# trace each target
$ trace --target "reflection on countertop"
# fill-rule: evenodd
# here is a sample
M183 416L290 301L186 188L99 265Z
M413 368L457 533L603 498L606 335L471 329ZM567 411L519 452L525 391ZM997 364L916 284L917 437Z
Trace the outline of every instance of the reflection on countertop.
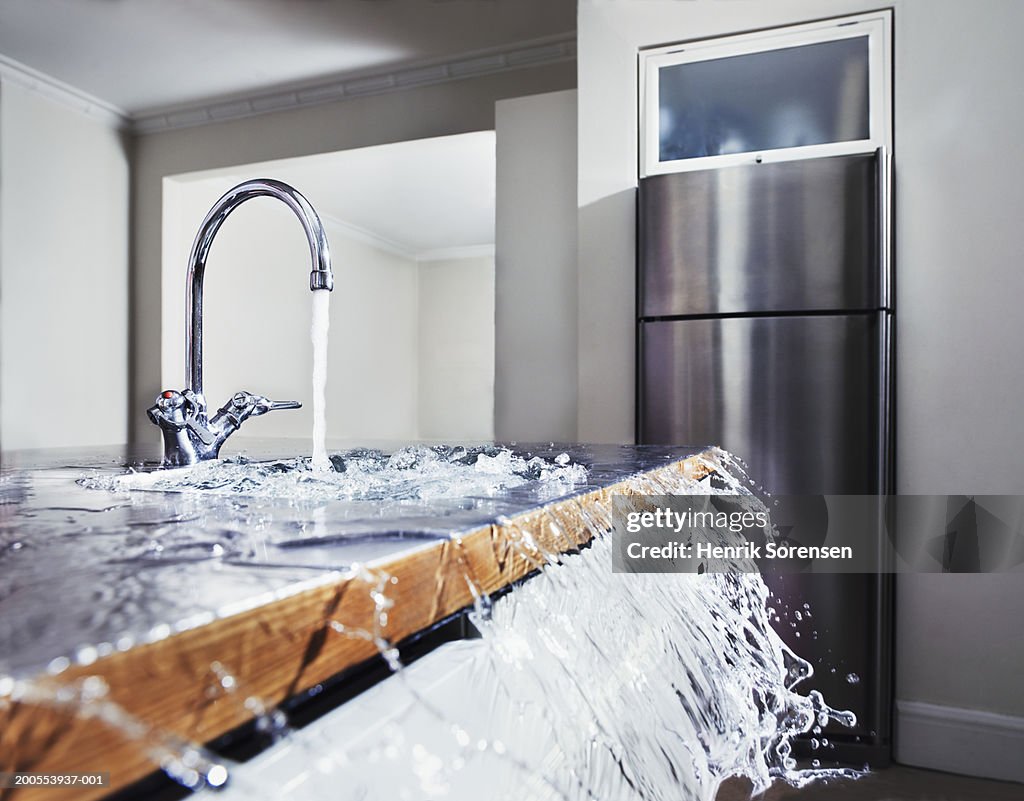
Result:
M5 454L0 480L0 674L27 676L77 663L81 665L324 584L334 583L355 565L370 565L415 552L560 500L610 486L629 477L683 460L705 449L649 446L510 445L511 453L525 462L582 465L586 471L580 483L539 481L526 470L522 482L493 482L452 497L419 497L413 492L376 500L256 497L243 492L104 490L80 485L82 477L112 477L128 473L126 465L146 466L130 449L43 451L32 454ZM466 463L502 452L501 446L479 445L441 451ZM272 461L285 452L280 443L248 444L250 459ZM336 454L336 464L371 453L388 459L386 451L360 448Z

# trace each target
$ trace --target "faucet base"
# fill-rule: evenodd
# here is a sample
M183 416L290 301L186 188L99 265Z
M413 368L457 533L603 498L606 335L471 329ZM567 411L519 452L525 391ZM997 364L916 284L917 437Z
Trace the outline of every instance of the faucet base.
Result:
M164 465L178 467L218 458L220 447L249 417L261 415L271 411L301 408L301 403L294 401L272 401L264 397L243 391L237 393L208 421L206 402L202 395L187 389L182 391L168 390L161 393L147 413L151 421L161 429L164 442Z

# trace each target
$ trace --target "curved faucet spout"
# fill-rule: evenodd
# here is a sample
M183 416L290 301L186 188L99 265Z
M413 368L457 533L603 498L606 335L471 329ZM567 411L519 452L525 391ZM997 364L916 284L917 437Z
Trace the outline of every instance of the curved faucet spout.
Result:
M267 196L281 200L295 213L303 227L311 250L312 268L310 275L310 290L333 290L333 276L327 239L320 219L306 198L291 186L272 179L253 179L240 184L228 191L212 208L202 223L191 250L186 288L186 388L199 396L203 395L203 284L207 257L211 245L220 227L229 214L242 203L254 197Z

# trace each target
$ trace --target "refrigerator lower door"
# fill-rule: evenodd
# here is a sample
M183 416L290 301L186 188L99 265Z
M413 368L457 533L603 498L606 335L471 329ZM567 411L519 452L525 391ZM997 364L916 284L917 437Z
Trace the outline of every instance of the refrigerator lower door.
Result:
M716 443L746 461L750 476L772 494L871 494L883 491L888 453L885 433L888 312L862 314L712 318L641 322L639 335L638 442L651 444ZM811 662L816 674L804 687L819 689L832 707L853 710L859 719L856 729L830 729L825 735L839 746L814 756L880 764L887 758L889 737L889 576L793 575L769 581L783 620L776 628L795 652ZM805 602L810 606L811 618L795 621Z

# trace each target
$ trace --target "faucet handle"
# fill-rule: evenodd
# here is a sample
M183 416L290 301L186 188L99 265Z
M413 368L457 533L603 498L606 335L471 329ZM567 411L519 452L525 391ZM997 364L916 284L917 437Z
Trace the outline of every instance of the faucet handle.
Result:
M153 406L149 407L146 412L151 422L163 428L179 430L185 427L184 410L185 401L180 392L172 390L167 390L158 395Z
M302 404L297 401L276 401L270 400L265 397L251 394L246 392L240 392L235 395L232 400L233 404L241 396L247 396L253 402L254 406L251 416L256 416L264 414L271 411L301 408Z
M286 400L284 401L266 401L269 405L266 411L271 411L303 408L301 402L290 400Z
M222 414L234 418L239 424L251 416L257 416L276 410L301 408L301 403L294 401L272 401L263 396L256 395L245 391L239 391L219 410L218 418Z
M188 463L179 461L180 447L179 438L183 442L187 441L187 434L191 433L203 444L209 446L214 442L215 436L205 425L205 401L202 396L189 389L183 391L169 390L163 391L157 397L154 405L146 411L150 420L164 431L165 441L165 463L170 464Z
M153 423L164 428L178 430L192 426L196 421L197 416L205 410L205 403L202 397L187 389L181 392L174 390L165 390L158 395L153 406L147 409L147 415Z

